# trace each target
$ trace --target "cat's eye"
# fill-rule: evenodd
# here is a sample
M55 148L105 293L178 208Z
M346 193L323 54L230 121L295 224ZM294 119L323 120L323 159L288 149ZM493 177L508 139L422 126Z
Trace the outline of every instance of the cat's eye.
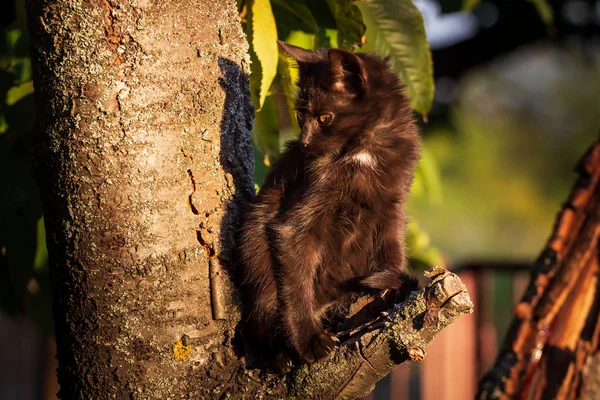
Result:
M333 118L333 115L331 114L321 114L320 116L319 114L318 120L320 125L326 126L330 124Z

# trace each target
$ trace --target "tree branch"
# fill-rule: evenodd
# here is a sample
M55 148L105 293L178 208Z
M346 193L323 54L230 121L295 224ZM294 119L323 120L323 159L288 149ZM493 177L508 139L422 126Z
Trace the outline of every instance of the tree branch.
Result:
M428 286L412 293L406 301L400 304L394 304L377 319L367 324L344 340L329 359L313 364L300 365L284 376L270 375L260 378L261 384L256 386L256 390L250 390L245 397L279 398L284 394L287 398L306 399L352 399L366 395L372 390L375 384L399 364L408 360L421 361L424 357L427 346L437 333L450 324L460 316L472 312L473 306L464 285L456 275L437 266L428 276L432 279ZM249 381L254 380L253 371L246 371L244 375Z
M346 340L333 356L325 362L304 366L294 373L290 394L292 397L305 398L336 399L356 398L368 394L376 383L401 363L408 360L421 361L425 355L426 348L435 335L463 314L471 313L473 305L464 285L456 275L441 268L436 268L429 276L433 279L427 287L415 292L403 303L394 306L383 314L382 322L376 329ZM329 382L326 387L322 382Z

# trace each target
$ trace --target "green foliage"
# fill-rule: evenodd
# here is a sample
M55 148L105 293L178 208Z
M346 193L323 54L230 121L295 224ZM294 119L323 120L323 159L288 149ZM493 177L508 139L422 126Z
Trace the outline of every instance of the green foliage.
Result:
M250 40L252 44L252 50L256 57L255 61L252 65L253 89L252 91L255 104L258 111L262 108L269 89L277 72L278 54L278 50L276 42L277 32L275 21L269 0L251 0L249 8L250 22L251 20Z
M445 265L441 252L436 247L432 246L430 237L419 225L412 217L407 225L406 240L406 244L410 254L410 264L413 269L418 269L425 270L437 265L441 266Z
M32 175L32 159L31 144L33 137L34 110L31 65L28 53L29 42L26 28L23 1L16 1L16 20L0 34L0 186L2 190L0 194L0 309L11 315L26 314L38 323L38 327L46 334L51 334L52 330L49 284L47 268L47 256L42 216L42 209L37 188Z
M262 184L268 168L276 159L287 140L297 137L299 130L294 109L294 102L297 91L298 72L294 62L283 56L279 57L276 76L265 74L265 68L272 73L273 59L277 49L273 48L277 38L291 44L307 49L326 48L341 48L349 50L373 51L383 56L390 56L390 61L407 86L407 92L415 110L425 115L431 107L434 87L430 52L426 39L422 16L411 0L368 0L364 2L355 2L347 0L271 0L272 9L260 0L249 0L247 4L247 19L244 24L251 46L252 70L251 89L257 110L253 131L256 165L255 180ZM426 150L417 170L412 196L427 198L434 203L441 200L440 182L435 161ZM420 229L416 222L411 222L407 235L414 264L423 266L442 263L439 251L431 246L428 235ZM268 28L269 33L259 31L265 24ZM276 35L273 31L272 20L275 25Z
M307 5L302 3L296 2L292 2L284 0L273 0L273 3L285 9L286 10L303 23L305 24L305 28L309 31L313 33L318 33L319 27L315 18L310 10ZM281 19L286 17L281 17L276 20L281 21Z
M442 185L440 175L439 168L435 159L430 152L426 144L422 144L421 157L415 173L415 177L411 190L411 196L414 201L424 200L430 206L439 206L442 201ZM446 265L439 249L431 244L431 237L425 232L414 218L410 218L407 228L406 239L407 246L410 254L411 265L413 268L428 269L432 266L439 265Z
M280 84L283 90L283 94L285 97L287 109L290 117L290 122L295 133L300 131L297 120L295 116L294 107L294 100L296 96L296 83L298 79L298 70L294 66L292 62L289 58L281 56L278 68L278 72L280 77ZM301 47L310 48L314 47L314 41L312 36L301 31L293 31L287 38L288 43L296 45L304 45Z
M282 134L282 126L277 131L277 121L272 120L277 113L272 110L262 111L268 91L272 91L273 101L269 100L269 108L273 104L290 114L288 128L298 133L293 106L296 91L295 84L297 77L294 67L280 57L277 67L277 75L272 75L277 53L276 38L307 49L324 48L336 48L355 49L363 45L363 50L369 50L390 58L390 62L405 82L408 95L416 111L426 116L432 104L434 89L430 50L426 39L422 16L411 0L367 0L363 2L354 2L347 0L329 0L325 2L316 0L272 0L270 4L265 0L250 0L247 5L247 19L244 24L251 46L252 69L251 88L257 111L257 125L267 128L267 132L258 132L258 127L254 128L254 141L267 163L278 154L275 143L282 144L282 137L291 136ZM286 101L278 101L278 91L282 91Z
M422 144L421 156L415 172L415 179L412 186L411 191L412 196L427 198L432 205L439 205L442 201L442 187L439 168L435 159L430 152L426 144Z
M454 260L527 260L535 258L552 227L552 223L575 178L572 168L592 141L597 138L600 116L597 111L597 99L600 92L600 58L593 62L580 49L532 45L516 50L487 66L481 66L462 80L460 91L450 111L452 126L437 125L429 127L424 142L437 163L442 178L443 206L434 208L426 199L414 199L409 212L430 235L433 242L444 250L444 254ZM553 74L540 74L540 65ZM543 107L529 107L540 103L543 99Z
M269 93L266 98L263 107L261 111L256 113L253 129L253 134L256 146L266 159L265 164L270 164L270 160L276 159L280 151L278 120L278 112L273 93Z
M346 0L326 0L336 21L338 36L339 47L344 49L351 50L362 44L363 38L366 28L360 9L354 4Z
M422 16L411 0L368 0L361 2L354 2L347 0L307 1L272 0L272 9L266 0L251 0L248 4L248 18L244 26L249 37L253 62L251 82L253 97L257 110L261 110L274 76L273 69L277 51L275 43L276 38L308 49L337 47L348 49L355 49L363 45L363 50L373 51L383 56L389 56L393 67L397 70L407 87L407 93L416 111L426 116L432 104L434 89L430 50L426 39ZM275 82L278 87L282 87L286 96L290 97L294 91L289 87L295 83L289 80L289 68L280 62ZM262 29L254 29L255 25ZM262 144L261 148L269 148Z
M422 15L411 0L366 0L362 2L357 3L367 24L366 41L364 49L373 51L381 55L389 56L391 65L400 75L406 86L407 94L415 110L425 116L431 107L434 93L433 70L430 51L426 38Z

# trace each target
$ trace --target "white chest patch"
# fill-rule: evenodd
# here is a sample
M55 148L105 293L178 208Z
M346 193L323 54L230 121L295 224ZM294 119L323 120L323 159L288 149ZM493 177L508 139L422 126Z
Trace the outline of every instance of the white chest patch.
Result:
M369 152L365 151L362 151L352 156L352 159L360 165L363 166L373 168L375 167L377 163L375 159Z

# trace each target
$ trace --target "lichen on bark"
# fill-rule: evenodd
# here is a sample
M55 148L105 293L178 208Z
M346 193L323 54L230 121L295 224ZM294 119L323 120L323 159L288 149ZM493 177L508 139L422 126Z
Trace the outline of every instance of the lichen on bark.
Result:
M225 269L227 244L239 209L252 190L253 163L250 141L252 106L249 98L247 45L233 1L168 1L162 2L99 0L30 0L27 7L31 37L38 120L35 141L35 168L43 199L53 287L59 358L59 376L62 398L90 398L113 397L166 398L180 392L183 381L188 392L208 396L220 377L192 379L200 371L217 371L229 377L226 366L238 358L224 351L224 338L233 336L236 314ZM227 319L221 322L212 319L209 261L218 264L213 275L218 277ZM173 347L186 334L193 349L184 364L173 357Z

